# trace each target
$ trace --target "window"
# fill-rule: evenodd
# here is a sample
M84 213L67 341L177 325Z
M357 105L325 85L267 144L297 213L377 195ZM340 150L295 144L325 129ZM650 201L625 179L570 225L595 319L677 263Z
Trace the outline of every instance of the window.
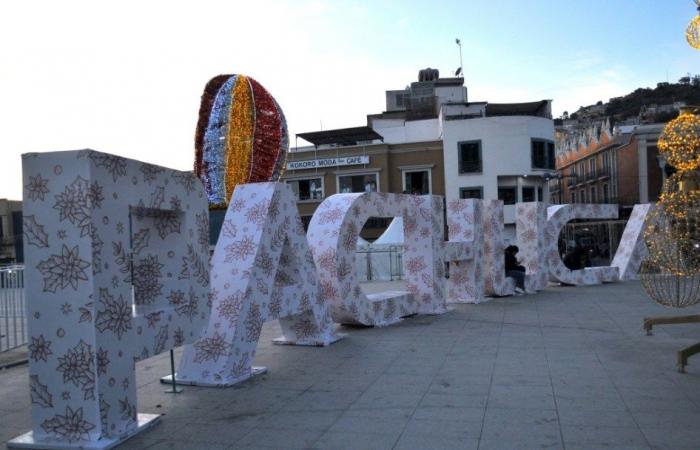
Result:
M460 199L483 199L483 188L479 186L480 187L468 187L460 188Z
M516 187L502 187L498 189L498 199L503 201L504 205L515 205L517 198L517 191Z
M537 139L533 139L531 142L531 153L532 169L548 169L555 170L555 155L554 142Z
M481 141L470 141L468 142L462 142L458 143L459 153L459 173L476 173L482 171L481 148Z
M591 177L595 177L596 173L596 161L595 157L594 157L589 160L589 174Z
M596 203L597 199L597 194L595 185L590 188L590 200L592 203Z
M610 200L609 195L609 189L608 184L603 184L603 202L605 203L609 203Z
M312 200L320 200L324 198L323 185L323 179L319 177L320 178L300 179L288 180L287 183L290 186L296 197L297 201Z
M577 203L576 198L576 194L575 192L571 192L570 196L571 198L571 203L573 204Z
M522 201L525 202L534 202L535 200L535 188L533 187L524 186L523 188L522 186Z
M537 201L541 201L540 202L544 201L543 190L543 188L542 187L538 187L537 190Z
M379 182L377 173L371 174L343 175L338 175L338 193L379 192Z
M403 174L404 180L404 192L407 193L417 195L423 195L430 194L431 190L430 181L430 170L421 170L419 171L405 171Z
M584 177L585 177L586 172L585 169L585 164L584 162L580 162L578 165L578 172L579 176Z
M585 190L581 190L580 193L580 201L581 203L585 203L587 202L586 197L586 192Z

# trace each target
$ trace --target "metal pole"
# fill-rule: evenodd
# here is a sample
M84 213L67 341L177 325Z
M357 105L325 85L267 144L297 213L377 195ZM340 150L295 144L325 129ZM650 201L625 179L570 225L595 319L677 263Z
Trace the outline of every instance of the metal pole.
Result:
M167 390L164 392L168 393L177 394L182 392L182 388L178 388L176 380L175 371L174 354L174 350L171 349L170 352L171 374L171 382L172 388L171 390Z

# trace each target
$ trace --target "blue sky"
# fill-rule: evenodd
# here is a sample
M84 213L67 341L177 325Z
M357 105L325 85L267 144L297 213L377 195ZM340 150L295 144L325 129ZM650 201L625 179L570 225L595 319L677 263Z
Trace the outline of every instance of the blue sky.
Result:
M179 169L190 169L193 157L193 137L201 91L208 78L221 73L243 73L255 77L277 98L287 117L292 133L353 126L365 124L366 114L383 110L385 90L402 88L416 79L418 70L430 66L447 76L460 65L455 38L462 39L465 78L470 100L500 102L552 99L555 115L667 80L674 81L688 72L700 74L700 53L685 42L684 30L696 11L692 0L590 0L584 1L520 0L408 1L279 1L261 2L202 1L194 2L137 1L103 2L69 0L58 2L27 1L4 4L0 16L0 158L4 173L0 180L0 197L21 198L20 153L88 147Z

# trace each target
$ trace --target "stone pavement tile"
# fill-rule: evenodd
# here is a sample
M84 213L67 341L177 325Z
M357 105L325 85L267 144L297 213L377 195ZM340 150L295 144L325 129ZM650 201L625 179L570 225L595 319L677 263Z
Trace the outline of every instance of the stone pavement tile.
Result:
M600 448L619 447L649 447L649 444L642 432L636 427L610 427L582 426L562 425L561 427L565 445L569 448L569 445L587 446Z
M512 408L543 409L555 409L554 396L550 386L524 386L502 385L493 385L489 395L488 404L489 408Z
M479 447L480 450L489 449L499 450L506 449L512 450L551 449L559 449L563 448L558 424L551 423L541 424L515 424L511 423L505 424L498 422L488 422L484 424Z
M303 429L258 428L253 430L243 438L236 442L233 448L237 448L238 445L243 446L251 446L270 447L280 449L301 449L311 447L324 433L324 431Z
M169 440L174 438L176 434L182 431L182 430L191 428L193 424L187 420L175 419L169 418L171 417L162 416L160 421L146 432L140 434L134 437L134 439L161 440Z
M413 419L420 420L453 420L467 422L476 422L480 424L483 422L485 412L485 408L477 407L446 407L424 406L419 406L412 415Z
M438 375L433 380L428 389L428 393L439 394L451 394L474 395L488 395L490 387L488 384L474 384L466 383L458 377L452 376L446 376Z
M555 391L563 392L581 390L583 391L592 389L609 390L616 390L615 384L607 377L579 377L575 375L567 375L563 376L552 376L552 385Z
M338 410L336 411L281 411L267 416L261 424L256 427L261 428L292 429L307 430L317 430L324 431L329 429L342 415L344 411Z
M350 432L328 431L321 436L313 445L312 448L320 450L389 450L393 448L397 440L397 436L393 434L380 434L360 432Z
M549 374L529 375L514 373L509 373L495 372L493 378L493 385L518 386L551 386L551 380Z
M24 411L11 413L4 413L0 414L0 443L1 443L14 438L29 431L31 427L30 412L27 407Z
M409 389L414 391L425 392L429 387L433 379L433 375L415 374L405 374L385 373L376 378L370 389L385 389L391 391L402 391Z
M452 358L448 358L436 374L443 374L462 375L466 377L479 377L490 380L494 369L492 362L475 360L468 358L462 359Z
M390 418L378 419L377 417L365 416L359 416L344 414L331 427L328 431L337 432L348 432L392 435L395 439L401 434L410 419L409 417L401 418Z
M610 446L601 447L607 450L659 450L659 449L644 445L636 445L632 446L620 445L614 445ZM566 444L566 450L599 450L602 448L598 445L590 445ZM678 449L681 450L691 450L689 449Z
M346 390L344 391L308 391L301 394L297 397L292 399L282 407L281 411L312 411L335 410L343 410L349 407L353 403L362 395L362 391L352 391Z
M700 412L668 411L660 412L653 410L649 411L634 411L631 413L640 428L664 428L671 429L675 428L684 429L697 427L700 422Z
M649 411L671 411L700 412L700 407L683 395L678 395L670 391L665 392L661 391L648 391L644 392L634 391L622 391L621 394L627 407L631 411L636 411L640 412Z
M496 408L489 406L486 411L484 422L492 425L521 424L532 424L536 425L543 424L558 424L557 410L551 409L513 408Z
M403 432L402 436L410 435L408 436L426 435L435 437L440 436L448 436L458 438L478 440L481 433L482 423L459 420L447 420L421 419L411 418Z
M559 410L559 420L562 425L574 425L598 427L636 427L637 425L633 416L630 412L623 410L598 410L575 408L561 407Z
M362 408L352 407L343 413L343 417L353 417L370 418L380 420L397 420L407 422L412 416L416 408L411 408L401 407L397 408L393 407L383 408L379 407L371 408Z
M672 450L681 449L698 449L700 446L700 428L696 422L693 426L687 427L675 427L672 430L669 426L663 427L640 427L648 442L655 448Z
M579 366L581 365L562 365L550 363L549 367L552 379L567 378L576 378L580 380L589 380L602 378L603 379L609 379L608 374L603 366L599 364L595 365Z
M135 436L117 447L118 450L204 450L212 449L213 450L227 450L232 448L232 445L226 444L220 444L209 442L202 442L186 441L170 439L152 439L139 436Z
M403 407L414 408L419 404L424 395L424 391L419 391L396 388L391 389L371 387L366 391L352 404L351 408L369 409L376 408L405 408Z
M566 410L580 410L595 411L599 410L606 411L627 411L626 405L619 396L609 397L601 397L597 398L588 396L564 396L556 395L556 401L557 407L559 411Z
M478 408L485 407L488 396L485 394L470 395L460 394L443 394L427 393L420 401L420 406L447 407L459 407Z
M548 378L550 377L550 372L549 367L545 364L523 364L516 362L497 362L494 369L494 377L498 377L512 375L523 375L521 376Z
M570 385L553 384L554 395L558 398L602 398L613 399L617 401L622 401L622 397L612 383L607 384L587 385L568 386Z
M400 438L394 449L397 450L439 450L443 449L448 450L456 449L467 450L476 450L480 447L478 439L473 439L450 436L438 435L417 435L409 433L404 433Z
M229 445L233 444L251 432L252 428L245 425L236 425L228 423L219 423L201 424L193 425L184 425L180 430L173 432L170 436L164 435L158 436L176 441ZM149 438L151 433L148 433Z
M387 374L410 375L419 375L432 376L439 370L440 366L439 364L431 364L420 361L416 361L408 363L404 361L405 362L396 362L389 366L384 373Z

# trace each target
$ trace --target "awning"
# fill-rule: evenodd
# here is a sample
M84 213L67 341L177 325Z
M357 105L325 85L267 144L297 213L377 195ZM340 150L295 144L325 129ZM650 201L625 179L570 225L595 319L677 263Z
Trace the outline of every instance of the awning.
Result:
M345 146L352 145L356 145L360 142L364 141L383 140L383 137L371 128L367 126L357 127L331 130L301 133L296 135L316 146L331 144L336 144Z

